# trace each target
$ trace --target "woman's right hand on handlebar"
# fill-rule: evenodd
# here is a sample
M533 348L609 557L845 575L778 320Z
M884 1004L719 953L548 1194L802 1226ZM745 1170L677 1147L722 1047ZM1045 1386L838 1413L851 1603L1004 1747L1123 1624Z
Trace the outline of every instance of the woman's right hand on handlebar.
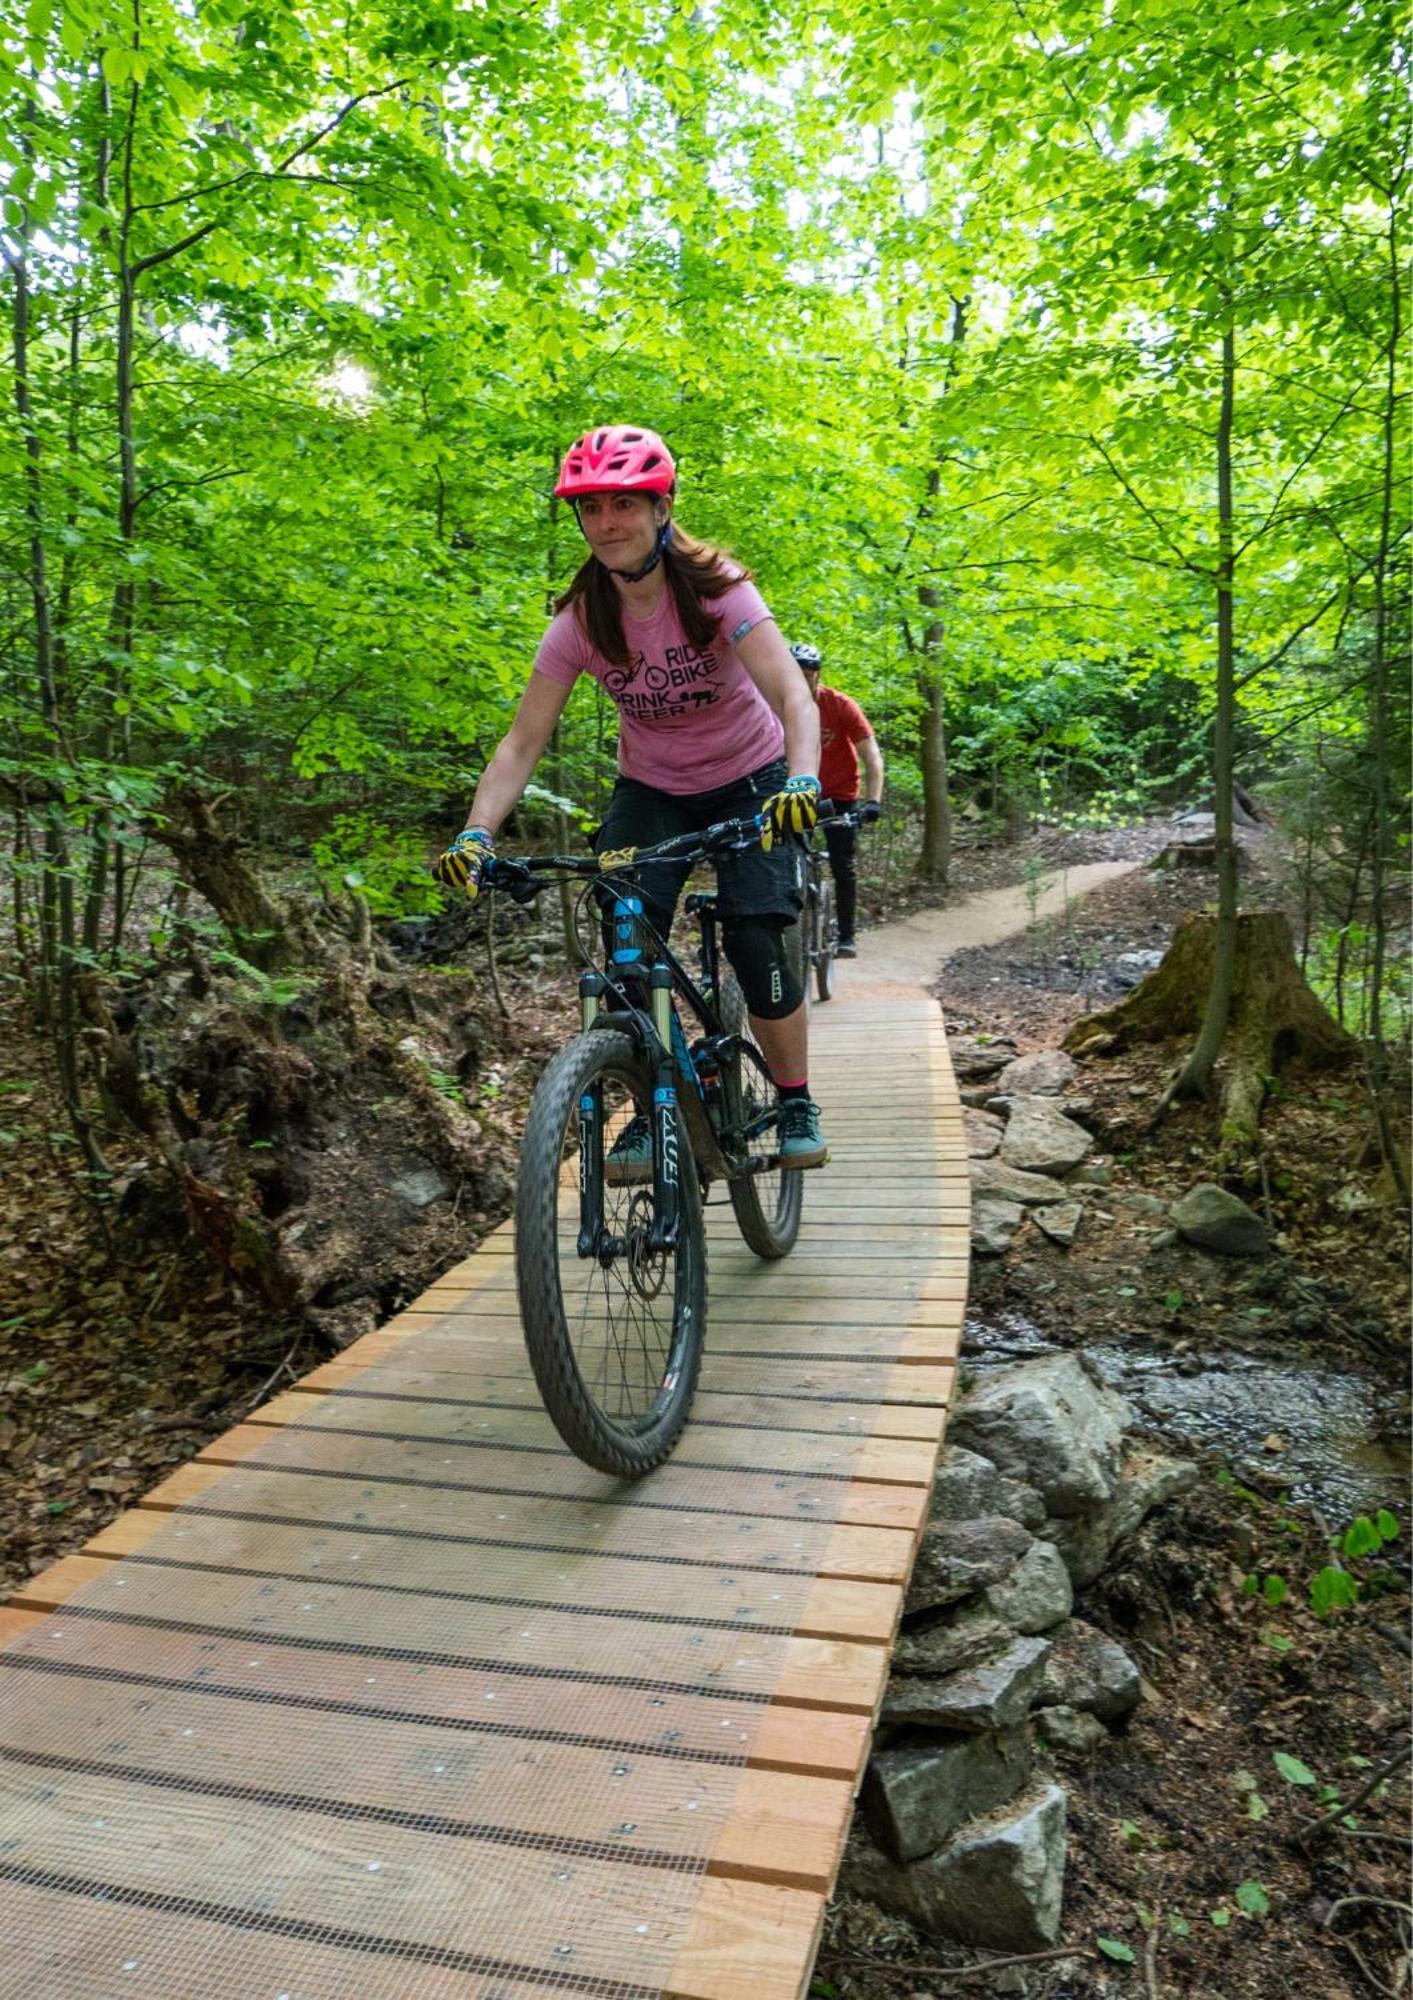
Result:
M494 840L490 833L481 828L466 828L434 862L431 871L435 879L447 887L463 890L468 899L475 900L480 890L482 877L495 858Z

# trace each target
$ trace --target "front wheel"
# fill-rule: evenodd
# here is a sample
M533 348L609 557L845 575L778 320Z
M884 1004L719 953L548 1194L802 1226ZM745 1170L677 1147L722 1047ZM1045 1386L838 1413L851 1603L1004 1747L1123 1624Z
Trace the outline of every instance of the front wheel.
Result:
M720 1009L724 1027L739 1042L735 1052L722 1065L722 1093L726 1127L723 1137L730 1152L744 1166L751 1160L765 1162L777 1157L779 1140L776 1092L763 1056L752 1040L744 998L733 974L724 981ZM727 1186L742 1240L760 1257L773 1260L785 1256L795 1244L801 1220L803 1174L766 1165L765 1170L733 1172Z
M529 1357L546 1410L567 1446L589 1466L618 1478L638 1478L666 1460L683 1432L695 1391L705 1331L706 1249L698 1176L685 1129L678 1118L678 1218L675 1242L664 1249L653 1240L657 1217L650 1168L608 1186L602 1163L635 1118L651 1119L653 1095L650 1071L632 1037L612 1029L577 1036L550 1062L536 1087L526 1127L516 1205L516 1270L522 1322Z

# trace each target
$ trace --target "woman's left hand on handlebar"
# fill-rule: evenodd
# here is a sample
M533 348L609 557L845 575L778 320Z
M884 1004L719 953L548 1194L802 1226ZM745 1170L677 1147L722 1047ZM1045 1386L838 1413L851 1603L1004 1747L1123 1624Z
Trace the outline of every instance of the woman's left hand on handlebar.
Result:
M769 853L776 839L797 838L809 833L819 821L820 784L817 777L807 774L789 778L784 788L766 800L761 811L761 845Z

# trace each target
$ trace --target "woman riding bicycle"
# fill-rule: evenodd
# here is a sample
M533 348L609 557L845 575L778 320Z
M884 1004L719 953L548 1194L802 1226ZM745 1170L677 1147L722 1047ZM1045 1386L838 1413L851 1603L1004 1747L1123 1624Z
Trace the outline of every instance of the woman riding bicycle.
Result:
M807 1011L784 937L801 909L793 836L810 831L818 817L819 728L815 704L766 605L742 564L682 533L672 517L677 475L669 450L653 431L629 424L589 430L567 452L554 491L573 506L590 553L556 607L516 714L480 779L464 831L434 865L438 879L475 897L498 831L532 777L580 672L589 672L619 708L618 776L594 852L614 856L737 816L762 815L761 846L720 857L718 875L722 938L780 1100L778 1143L781 1167L806 1168L824 1165L829 1155L807 1082ZM666 936L687 871L682 864L655 863L635 871L647 921ZM628 1179L651 1171L651 1133L640 1116L620 1136L608 1159L612 1179Z

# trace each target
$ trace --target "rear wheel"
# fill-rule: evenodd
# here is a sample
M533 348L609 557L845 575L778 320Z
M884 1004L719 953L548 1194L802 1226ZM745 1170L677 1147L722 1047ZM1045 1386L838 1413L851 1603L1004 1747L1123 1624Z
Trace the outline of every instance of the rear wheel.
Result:
M833 994L835 957L838 943L838 927L832 885L820 881L816 906L816 938L814 956L815 995L820 1002L829 1002Z
M740 1044L734 1054L722 1064L722 1091L726 1128L723 1138L735 1157L765 1161L777 1157L779 1144L776 1091L764 1058L751 1037L745 1002L733 974L725 979L720 1002L723 1025ZM762 1170L733 1173L727 1185L740 1233L749 1248L762 1258L777 1259L789 1253L798 1235L802 1205L802 1174L770 1165Z
M655 1249L650 1235L656 1218L652 1180L608 1186L601 1161L633 1117L652 1115L651 1075L632 1036L606 1029L579 1036L550 1061L536 1089L527 1122L517 1197L517 1282L527 1351L546 1409L565 1443L587 1464L615 1477L636 1478L665 1461L681 1435L694 1396L705 1330L706 1252L699 1183L687 1134L678 1121L678 1223L675 1244ZM581 1200L581 1174L587 1157L596 1166L600 1197L586 1218ZM586 1255L580 1249L585 1221L592 1230Z

